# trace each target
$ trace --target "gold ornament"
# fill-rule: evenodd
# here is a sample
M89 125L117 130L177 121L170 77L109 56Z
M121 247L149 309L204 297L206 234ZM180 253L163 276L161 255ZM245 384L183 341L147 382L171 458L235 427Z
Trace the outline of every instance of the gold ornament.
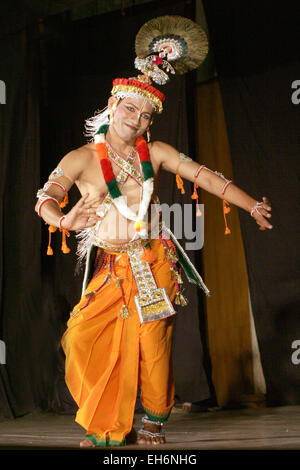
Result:
M130 316L127 308L126 305L123 305L120 312L119 311L118 317L120 317L124 319L126 319L130 318Z
M188 302L186 298L182 293L183 292L179 291L175 294L175 299L174 301L176 305L184 306L188 305Z

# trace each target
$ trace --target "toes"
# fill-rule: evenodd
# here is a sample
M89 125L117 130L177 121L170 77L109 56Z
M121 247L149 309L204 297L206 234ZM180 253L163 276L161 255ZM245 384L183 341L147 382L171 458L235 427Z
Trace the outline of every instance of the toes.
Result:
M80 443L80 447L95 447L93 443L87 438L85 439L81 442Z

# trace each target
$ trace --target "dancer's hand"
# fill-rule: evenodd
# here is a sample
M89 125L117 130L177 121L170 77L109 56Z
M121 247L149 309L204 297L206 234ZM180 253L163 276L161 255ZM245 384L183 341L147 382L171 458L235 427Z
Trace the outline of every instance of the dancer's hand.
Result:
M269 221L270 217L271 219L271 209L272 211L271 205L267 197L263 197L262 199L262 203L253 211L252 216L256 221L256 223L260 226L260 230L265 230L266 228L271 229L273 228Z
M95 214L101 200L100 196L89 201L87 201L89 195L88 193L83 196L65 216L62 222L62 228L75 231L94 226L101 218Z

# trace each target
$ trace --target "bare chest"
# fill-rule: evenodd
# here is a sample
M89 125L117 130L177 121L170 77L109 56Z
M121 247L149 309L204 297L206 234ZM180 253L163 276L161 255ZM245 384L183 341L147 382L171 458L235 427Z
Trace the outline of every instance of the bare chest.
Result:
M84 170L76 183L78 188L82 195L89 193L91 198L97 197L99 196L103 198L105 197L108 191L107 186L98 155L96 150L90 148L90 156L89 163ZM137 152L133 152L132 156L128 159L133 169L133 176L126 176L122 170L122 165L119 157L115 156L114 160L118 161L118 164L111 159L110 160L113 172L119 184L122 194L126 196L130 200L134 201L138 197L140 185L138 175L142 174L141 166ZM155 175L159 171L152 162ZM122 173L123 175L120 182L118 181Z

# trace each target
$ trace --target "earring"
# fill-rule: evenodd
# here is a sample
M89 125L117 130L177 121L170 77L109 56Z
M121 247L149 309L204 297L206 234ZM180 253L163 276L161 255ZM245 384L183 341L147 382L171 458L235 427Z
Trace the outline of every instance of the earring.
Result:
M112 109L109 116L109 123L110 125L113 124L114 118L113 120L114 116L114 113Z
M111 111L109 117L109 124L113 124L114 120L114 113L117 107L118 103L118 101L114 102L111 108Z
M147 130L147 142L149 143L151 139L151 135L149 127Z

